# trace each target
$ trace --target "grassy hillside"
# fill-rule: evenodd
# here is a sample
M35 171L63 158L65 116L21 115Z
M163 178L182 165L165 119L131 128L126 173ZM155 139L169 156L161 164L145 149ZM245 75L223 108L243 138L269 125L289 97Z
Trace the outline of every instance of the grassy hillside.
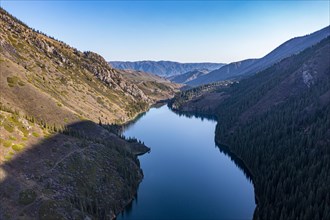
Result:
M111 133L102 127L90 121L82 121L67 125L60 131L44 124L35 122L33 118L24 117L7 109L0 109L0 154L1 158L0 169L0 219L83 219L87 218L104 219L112 219L129 203L135 194L138 186L143 177L136 155L144 153L150 149L137 142L127 141Z
M123 72L122 73L123 78L135 85L141 90L142 90L144 94L148 96L153 102L161 100L165 100L169 98L169 97L173 97L178 90L179 92L179 90L182 85L178 84L171 83L171 82L163 78L156 75L151 74L139 71L128 70Z
M114 69L100 56L91 52L81 52L63 43L36 32L32 30L11 16L1 9L1 24L0 43L1 84L0 88L2 104L51 123L62 124L87 118L96 122L101 121L107 123L117 122L119 123L127 121L148 108L155 100L157 95L163 98L173 95L172 87L165 86L158 89L155 97L150 97L142 91L150 84L138 86L125 78L126 72Z
M170 82L145 74L141 77L128 77L128 75L137 74L114 69L99 55L92 52L81 52L63 43L31 29L0 8L0 65L1 69L0 82L0 219L112 219L132 200L143 177L137 156L151 150L137 141L124 139L112 133L110 123L124 123L146 110L158 100L167 99L173 95L178 87Z
M298 54L284 60L250 78L241 81L225 89L221 88L212 93L223 93L222 98L217 100L218 106L213 112L217 117L218 123L216 130L216 142L227 146L230 151L243 160L253 176L253 180L258 204L255 212L254 219L330 219L330 190L329 186L330 160L330 69L330 37ZM190 105L190 101L184 101L176 108L183 109Z

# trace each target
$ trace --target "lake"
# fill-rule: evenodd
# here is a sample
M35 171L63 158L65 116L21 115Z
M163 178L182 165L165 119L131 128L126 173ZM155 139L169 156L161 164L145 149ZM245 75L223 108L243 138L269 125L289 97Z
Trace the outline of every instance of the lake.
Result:
M158 108L152 108L146 114L126 128L123 134L127 137L135 137L151 148L151 152L139 157L144 175L136 196L131 205L122 213L116 219L121 220L176 219L180 220L189 219L252 219L255 206L255 202L253 184L240 167L227 155L218 149L214 141L216 121L192 117L180 116L172 111L166 106Z

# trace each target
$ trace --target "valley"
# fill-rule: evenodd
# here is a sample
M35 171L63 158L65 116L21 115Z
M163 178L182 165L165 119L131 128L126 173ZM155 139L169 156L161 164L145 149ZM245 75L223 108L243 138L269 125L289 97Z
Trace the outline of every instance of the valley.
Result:
M272 2L268 3L250 2L241 3L217 2L120 2L106 1L93 4L87 1L78 6L73 2L29 2L24 8L7 1L0 8L0 220L33 219L45 220L52 219L116 219L120 220L141 219L246 219L263 220L330 219L330 22L314 24L316 4L323 3L300 2L299 7L291 7L297 3ZM304 18L303 7L314 17L302 26L298 12ZM70 45L36 29L33 25L68 41ZM291 13L286 13L271 4L288 9ZM16 12L23 21L13 16L10 11Z

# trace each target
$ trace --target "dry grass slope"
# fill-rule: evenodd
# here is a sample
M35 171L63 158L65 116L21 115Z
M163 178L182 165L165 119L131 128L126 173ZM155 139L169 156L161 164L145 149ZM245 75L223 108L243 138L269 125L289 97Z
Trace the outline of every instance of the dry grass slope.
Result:
M1 9L0 11L1 23L0 43L1 85L0 90L1 94L1 103L50 123L63 124L87 118L96 122L100 120L105 123L121 123L133 118L139 113L146 110L158 97L169 97L173 95L175 86L168 82L163 86L163 81L148 78L145 84L135 82L125 78L126 72L114 69L100 56L92 52L81 52L63 43L36 32L21 23ZM161 85L150 97L144 93L149 91L151 83ZM140 79L144 81L145 77Z
M156 78L144 73L128 77L131 73L114 69L99 55L92 52L81 52L63 43L31 29L21 22L0 8L0 146L0 219L83 219L87 218L104 219L112 219L132 199L143 176L136 156L149 150L146 146L135 142L129 142L108 131L105 127L95 124L100 121L104 124L126 122L146 110L156 101L170 98L176 91L178 87L160 78Z

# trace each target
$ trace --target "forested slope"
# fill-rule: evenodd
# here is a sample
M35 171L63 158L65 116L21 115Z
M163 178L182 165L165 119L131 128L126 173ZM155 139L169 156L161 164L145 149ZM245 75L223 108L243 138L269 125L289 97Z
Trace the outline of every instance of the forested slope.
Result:
M253 174L256 194L258 198L258 205L255 215L255 219L330 219L330 213L330 121L330 39L328 38L315 46L308 49L300 54L287 59L261 73L234 86L228 92L231 96L220 105L217 111L218 123L216 131L216 142L227 144L234 153L242 158Z
M219 106L212 112L217 116L216 141L219 145L223 144L238 157L242 159L252 174L258 204L253 219L330 219L330 64L330 37L298 54L285 59L269 68L251 77L234 84L228 87L205 93L205 97L221 94L218 99L207 105L213 105L215 101ZM203 106L195 106L195 111L205 114L208 106L197 97L204 97L199 93L195 96L186 90L183 95L177 95L173 102L174 107L178 110L194 111L188 106L198 103L203 103Z
M214 82L222 80L244 77L251 75L263 70L280 61L285 58L298 53L309 47L318 43L330 35L330 27L328 26L324 28L308 35L294 38L289 40L285 42L263 57L258 59L249 59L231 63L209 73L209 74L201 76L194 80L188 82L187 84L191 86L195 86Z

